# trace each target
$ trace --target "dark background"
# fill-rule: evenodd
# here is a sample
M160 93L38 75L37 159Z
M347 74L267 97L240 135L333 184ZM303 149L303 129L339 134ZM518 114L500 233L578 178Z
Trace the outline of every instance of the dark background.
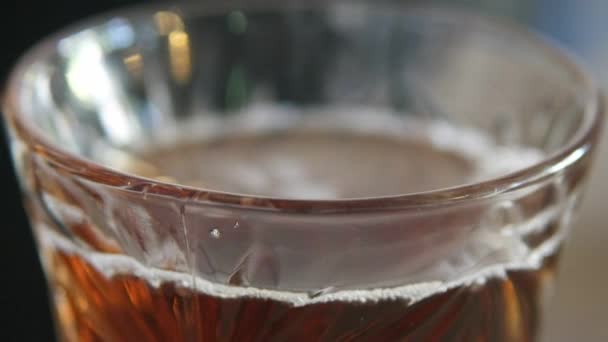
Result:
M608 259L608 230L603 222L608 220L605 204L608 182L603 181L603 174L608 173L608 146L604 146L600 151L589 190L582 209L580 222L561 262L561 273L557 296L549 313L547 328L548 333L542 341L608 341L608 326L605 321L606 316L608 279L605 263ZM47 290L27 221L21 205L21 201L5 139L4 130L0 128L0 174L3 184L0 193L2 208L0 250L0 341L54 341L54 334L48 306ZM603 0L429 0L424 2L436 2L465 4L510 17L541 30L584 57L595 77L603 83L608 85L608 2ZM0 70L0 84L4 83L8 71L24 51L41 39L62 27L96 13L148 0L22 0L2 2ZM228 1L224 0L190 0L195 1ZM603 145L608 145L608 140L604 139ZM411 0L396 0L406 2Z

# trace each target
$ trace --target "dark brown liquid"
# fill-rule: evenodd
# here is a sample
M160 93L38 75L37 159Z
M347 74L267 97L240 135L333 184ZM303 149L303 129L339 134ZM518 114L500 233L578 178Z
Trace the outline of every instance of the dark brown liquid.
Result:
M280 301L249 298L223 299L179 287L172 283L164 283L158 288L150 286L145 280L132 275L117 275L108 279L79 256L55 252L51 254L52 282L55 288L57 316L66 341L239 341L463 341L532 341L538 329L539 309L543 286L553 280L556 257L549 257L542 268L536 271L510 271L506 279L490 278L483 285L463 286L430 297L409 306L406 300L382 300L375 302L327 302L296 307Z

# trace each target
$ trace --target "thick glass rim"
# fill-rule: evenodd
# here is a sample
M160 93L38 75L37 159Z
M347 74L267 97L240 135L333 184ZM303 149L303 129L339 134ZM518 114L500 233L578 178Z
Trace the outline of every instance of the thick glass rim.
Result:
M34 45L17 63L9 75L2 101L4 119L28 145L48 162L79 179L123 190L167 197L180 201L197 202L213 205L282 212L313 213L329 213L419 209L423 207L448 205L461 202L491 198L545 181L590 153L601 129L605 102L598 88L572 55L555 43L529 29L500 18L444 6L391 5L403 10L430 15L448 15L464 22L470 22L513 33L532 44L569 72L576 80L581 98L583 120L572 138L556 151L531 166L484 181L422 192L376 197L319 200L309 199L290 199L240 194L187 186L149 178L117 170L70 152L55 144L32 122L26 119L23 110L19 104L19 95L25 73L32 64L49 56L61 39L117 16L136 17L158 10L193 9L195 14L201 10L219 10L234 9L237 3L242 10L243 4L238 1L230 1L223 4L198 3L168 5L164 4L143 5L110 11L76 23ZM268 0L249 3L244 6L289 6L293 9L294 3ZM305 6L326 6L334 3L357 3L357 0L331 2L309 1Z

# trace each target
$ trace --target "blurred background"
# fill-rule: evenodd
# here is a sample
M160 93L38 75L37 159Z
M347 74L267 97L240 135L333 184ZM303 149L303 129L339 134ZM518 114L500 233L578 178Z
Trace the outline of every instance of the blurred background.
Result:
M608 211L605 207L608 184L603 177L608 171L608 146L603 146L600 150L591 181L577 226L562 257L557 295L549 308L543 341L608 341L608 326L606 311L608 307L608 271L605 264L608 259L608 229L602 224L608 220ZM53 341L53 335L45 285L29 229L23 212L6 145L0 145L0 175L4 181L1 194L4 205L2 219L3 238L0 247L0 268L2 275L0 289L0 307L2 319L0 323L0 341ZM535 28L577 54L604 88L608 83L608 0L436 0L423 2L451 4L466 6L496 15L505 16ZM123 0L84 1L72 0L38 1L23 0L4 3L3 14L14 20L3 19L1 24L4 34L0 57L0 76L3 80L11 66L27 47L61 27L95 13L117 7L145 1ZM602 145L608 145L608 139L603 139Z

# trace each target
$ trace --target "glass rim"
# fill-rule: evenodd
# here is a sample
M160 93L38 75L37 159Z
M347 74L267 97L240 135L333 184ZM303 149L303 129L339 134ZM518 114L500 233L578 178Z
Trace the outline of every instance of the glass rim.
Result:
M576 58L558 44L526 27L501 18L449 6L392 5L404 10L447 15L457 17L451 20L466 20L516 34L518 38L533 44L537 49L553 59L561 68L570 72L576 80L577 89L582 89L582 122L570 139L558 149L532 165L483 181L426 191L386 196L334 199L297 199L250 195L206 189L144 177L136 174L117 170L66 150L54 142L30 120L25 119L19 104L19 95L25 73L32 64L48 57L61 39L120 15L128 18L159 10L172 10L194 7L201 9L215 8L222 10L231 9L240 1L230 1L226 3L212 5L208 3L164 4L138 5L110 11L90 17L68 26L62 30L43 39L27 51L17 62L10 72L2 97L2 109L5 123L12 124L16 131L32 149L52 164L68 172L71 176L87 181L127 191L213 205L282 212L315 213L328 213L417 209L430 206L439 206L494 197L539 183L557 174L590 153L601 129L605 106L605 100L592 78L588 76ZM274 0L254 1L251 5L272 5L293 7L294 3L283 3ZM333 2L310 1L306 5L328 6ZM358 3L358 0L339 0L332 3Z

